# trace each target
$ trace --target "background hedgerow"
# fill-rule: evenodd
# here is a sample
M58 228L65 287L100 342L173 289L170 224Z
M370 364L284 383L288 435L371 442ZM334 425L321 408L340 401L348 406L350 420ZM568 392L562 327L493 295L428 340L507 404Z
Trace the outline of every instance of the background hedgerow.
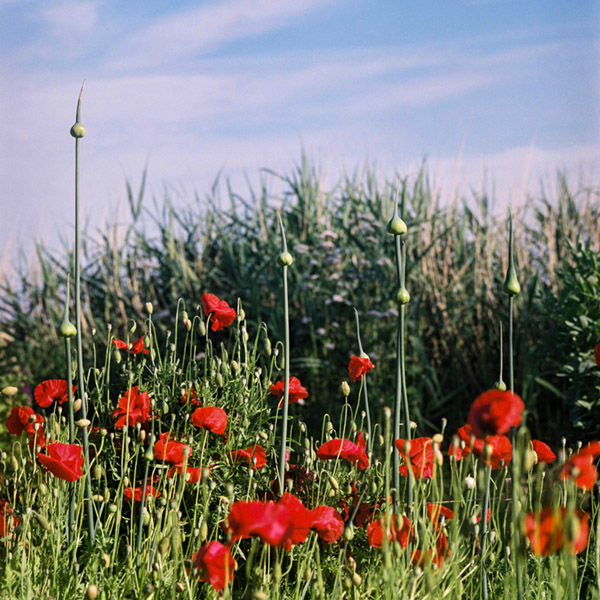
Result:
M349 357L355 353L353 307L359 310L364 349L377 365L379 375L370 386L373 407L389 404L393 380L393 358L388 350L394 344L396 313L392 242L384 231L394 194L400 186L408 229L407 287L412 297L408 310L407 375L412 416L428 430L434 431L444 416L456 427L464 421L470 400L497 379L498 323L505 310L506 297L499 293L506 264L507 216L495 217L490 198L476 193L448 202L432 189L425 170L401 183L381 180L368 168L325 189L318 170L304 158L291 175L268 174L280 180L283 190L272 196L266 183L244 193L228 188L224 198L217 184L203 198L195 197L184 209L175 209L167 194L151 208L146 207L144 180L137 192L127 186L131 220L126 225L113 223L96 232L89 224L82 248L83 325L86 336L110 323L116 336L123 337L133 318L141 325L144 303L150 298L155 303L157 335L163 341L172 325L169 318L180 297L192 308L205 291L243 300L253 327L267 321L271 339L282 340L282 309L276 300L280 286L272 241L276 232L275 207L279 205L295 264L289 275L293 370L309 389L308 403L335 415L340 403L338 388ZM578 372L591 362L599 316L588 296L584 321L575 309L576 291L587 292L574 273L600 249L598 189L571 189L560 174L555 192L544 191L514 209L516 259L523 292L516 305L515 346L520 358L514 366L518 390L527 405L533 434L557 441L564 434L567 421L582 438L594 434L587 426L597 404L597 375L577 380L587 391L582 395L565 370ZM47 353L48 345L57 342L56 328L61 319L68 265L73 263L69 244L54 252L38 244L35 268L23 267L0 284L0 372L14 374L31 385L64 369L63 353ZM556 301L578 316L575 324L565 311L557 321ZM320 418L307 420L311 430L319 428ZM598 273L597 263L585 267L591 276ZM96 340L96 352L104 353L103 338ZM582 330L574 347L572 327Z

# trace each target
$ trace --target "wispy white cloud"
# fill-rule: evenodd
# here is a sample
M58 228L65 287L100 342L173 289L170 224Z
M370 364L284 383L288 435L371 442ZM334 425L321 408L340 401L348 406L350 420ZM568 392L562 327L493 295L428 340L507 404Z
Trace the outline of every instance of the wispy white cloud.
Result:
M49 29L51 34L55 36L67 34L90 32L98 23L99 17L98 13L101 3L97 1L86 1L80 0L76 2L71 1L41 5L38 15Z
M119 70L142 69L164 65L183 57L189 58L214 49L225 43L255 36L289 25L297 18L311 11L318 9L322 10L325 6L340 0L297 0L290 2L279 0L221 0L220 2L212 3L177 13L130 35L109 54L108 60L110 68Z

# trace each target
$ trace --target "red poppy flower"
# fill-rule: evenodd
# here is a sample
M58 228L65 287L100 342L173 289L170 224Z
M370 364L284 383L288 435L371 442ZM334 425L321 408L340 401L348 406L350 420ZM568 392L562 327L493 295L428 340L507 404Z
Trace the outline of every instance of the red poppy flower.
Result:
M289 518L292 525L291 530L288 537L283 545L286 550L290 549L292 545L296 545L305 541L314 522L314 516L312 511L306 508L298 498L292 494L285 492L277 504L277 506L284 506L288 511Z
M427 504L427 511L429 520L435 525L437 530L440 522L442 516L446 521L450 521L454 516L453 511L447 507L439 504L433 504L429 502Z
M24 430L29 437L34 436L35 432L34 424L38 422L41 426L44 422L44 419L42 415L36 414L31 407L23 406L18 406L12 408L5 422L8 432L14 435L20 435Z
M113 410L112 417L118 419L115 423L115 428L120 428L126 425L133 426L137 423L144 423L152 417L150 413L151 409L150 399L147 392L139 392L139 386L134 386L121 397L118 403L118 407Z
M228 305L226 301L220 299L213 294L206 293L202 296L201 301L204 313L207 316L211 315L210 323L212 331L217 331L229 326L230 326L236 317L236 311Z
M320 505L312 510L312 522L311 529L317 532L318 537L330 544L338 540L344 532L344 521L339 512L332 507L323 505Z
M112 340L112 344L119 349L125 350L132 355L145 354L149 354L149 349L144 347L144 334L139 339L134 342L129 344L122 340L116 338Z
M64 380L55 379L53 380L47 380L37 385L34 391L34 396L35 402L41 407L48 408L56 399L60 405L68 401L68 393L67 382ZM72 386L73 395L74 393L75 395L76 387Z
M541 441L537 440L531 440L530 443L531 449L536 453L537 457L537 464L545 464L553 462L556 460L556 455L552 451L548 445Z
M299 379L295 377L290 377L289 382L289 404L298 403L302 404L304 399L308 396L308 392L302 385ZM285 382L282 380L270 386L270 393L276 396L280 401L278 407L282 409Z
M434 473L434 466L435 458L432 438L428 437L420 437L409 441L409 450L407 455L405 448L405 439L399 439L395 440L395 444L403 459L406 464L400 466L399 470L402 475L408 476L408 469L407 465L410 460L411 469L416 479L427 478L433 479Z
M368 357L353 356L350 361L348 368L350 378L354 381L358 379L362 379L364 375L370 371L375 367Z
M46 448L47 455L38 451L38 460L44 467L57 477L70 482L78 480L82 475L82 467L84 463L84 459L82 455L82 447L78 445L73 444L53 443L48 445Z
M389 526L387 527L388 535L388 543L397 540L404 549L413 538L413 529L409 519L406 515L400 515L393 514L389 520ZM384 534L386 530L385 518L383 517L370 524L367 530L367 536L369 544L373 547L377 548L381 548L383 544Z
M598 473L596 468L593 463L595 459L600 453L600 442L595 442L591 443L569 458L564 465L560 474L561 479L571 478L577 487L586 490L592 490L598 478Z
M181 404L185 404L188 403L193 406L202 406L202 400L198 397L195 389L191 388L189 391L189 400L188 397L188 391L184 389L181 390Z
M220 435L224 434L227 426L227 414L223 409L212 406L196 408L191 416L191 420L194 425Z
M317 457L322 460L330 460L340 458L347 460L352 463L358 463L358 470L365 470L369 465L369 461L366 452L366 446L361 432L359 431L356 444L346 439L334 439L321 445L317 452Z
M504 391L493 389L485 392L478 397L471 406L468 418L468 423L476 437L483 438L488 435L500 435L508 433L511 427L520 425L524 408L524 404L519 396L510 391Z
M234 462L245 461L255 469L260 469L266 465L266 457L265 450L259 445L252 445L247 450L241 449L230 452Z
M123 493L125 498L128 502L132 502L132 498L135 502L141 502L144 491L143 487L139 486L134 489L130 487L124 489ZM160 491L155 488L156 487L150 485L146 485L145 496L147 497L151 496L158 497L161 495Z
M448 556L450 552L446 536L441 533L436 540L435 547L424 550L418 549L412 552L411 559L413 565L423 568L428 564L434 565L439 569L441 566L444 558Z
M486 524L488 524L490 520L491 516L491 509L489 508L487 509L486 518ZM475 519L475 523L479 523L481 520L481 516L476 516Z
M589 528L588 521L590 516L577 508L572 515L577 523L577 527L575 527L576 539L569 539L569 532L572 528L568 527L566 516L568 512L564 506L556 509L549 507L536 514L532 512L528 512L525 519L525 529L531 545L532 552L537 556L546 556L552 553L557 552L564 548L570 554L578 554L586 548L588 540Z
M189 445L171 439L170 433L166 432L161 434L158 441L154 444L153 451L156 459L172 464L177 467L182 466L187 452L188 458L191 454L191 449Z
M597 343L594 349L595 362L597 366L600 366L600 342L598 345Z
M449 454L455 456L456 460L468 455L471 451L486 464L491 464L493 470L499 469L508 465L512 457L512 445L507 437L503 435L493 436L488 436L485 440L473 437L470 425L463 425L457 432L458 439L466 444L463 449L460 445L451 444L449 450ZM489 463L485 451L485 446L487 443L492 448L492 452Z
M217 591L223 590L226 585L233 579L233 572L236 567L236 563L228 547L223 545L218 541L210 541L203 545L198 552L193 554L192 558L193 566L199 570L199 580L210 583Z
M10 506L6 500L0 500L0 538L3 538L11 532L13 528L20 524L20 519L13 515L13 510Z
M203 469L200 467L189 467L185 468L182 466L178 467L173 467L169 469L168 473L168 477L172 478L176 471L179 476L185 476L186 483L193 484L198 483L202 478L202 473Z

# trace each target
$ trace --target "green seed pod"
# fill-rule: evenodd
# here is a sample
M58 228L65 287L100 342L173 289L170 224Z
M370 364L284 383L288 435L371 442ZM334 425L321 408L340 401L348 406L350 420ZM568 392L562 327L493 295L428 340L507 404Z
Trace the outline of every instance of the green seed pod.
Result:
M34 516L36 520L42 529L46 531L49 531L51 527L49 521L42 515L37 512L34 511Z
M220 374L222 373L217 373L215 380L218 387L222 387L224 383L224 380L222 375Z
M400 287L396 293L395 298L396 303L401 306L404 305L408 304L410 300L410 295L406 288L404 287Z
M274 566L273 572L273 576L275 583L279 583L281 581L282 575L282 571L280 562L276 562Z
M393 235L404 235L407 231L407 226L403 219L396 215L388 222L387 227L387 232Z
M272 346L271 342L269 338L266 338L264 344L265 353L267 356L271 356L272 352Z
M102 468L99 464L95 464L93 470L93 476L95 480L100 480L102 477L103 472Z
M110 504L108 507L109 512L113 514L117 512L118 508L119 507L115 504Z
M344 530L343 535L345 541L352 541L352 540L354 536L354 529L352 525L348 525Z
M87 131L83 124L77 122L71 127L70 132L70 134L75 138L80 138L84 137Z
M514 296L519 294L521 290L521 287L518 281L515 268L511 266L508 271L503 287L503 291L510 296Z
M291 254L287 251L280 254L277 260L279 266L291 266L293 262L293 258Z
M507 387L505 382L500 378L500 379L495 382L494 384L494 388L500 391L506 391Z
M346 576L344 579L343 584L344 588L346 591L350 591L352 589L353 585L352 579L350 577Z
M69 321L70 320L64 319L59 328L59 335L64 338L69 338L73 337L77 334L77 330L74 324Z
M198 328L198 332L200 337L204 337L206 334L206 328L205 324L203 320L200 320Z
M203 521L200 527L199 536L200 534L200 541L202 542L207 539L208 535L208 526L206 522L207 521Z

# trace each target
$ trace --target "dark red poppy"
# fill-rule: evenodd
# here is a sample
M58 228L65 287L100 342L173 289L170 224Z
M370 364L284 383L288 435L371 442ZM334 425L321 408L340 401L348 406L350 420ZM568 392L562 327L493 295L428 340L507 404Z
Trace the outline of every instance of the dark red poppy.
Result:
M358 379L362 379L364 375L370 371L375 367L368 357L353 356L350 361L348 368L350 378L355 382Z
M188 459L191 454L191 450L190 446L184 443L173 440L168 432L161 434L158 441L154 445L153 449L154 455L157 460L164 461L178 467L183 465L187 451Z
M360 496L354 482L350 482L351 492L348 496L340 498L339 504L340 504L342 516L345 523L349 521L351 515L356 511L355 517L352 523L358 527L362 527L373 519L374 513L379 503L379 502L373 505L363 502L359 504ZM349 499L353 502L349 504L348 499Z
M198 398L196 390L193 388L191 388L188 395L188 390L184 389L181 390L181 404L185 404L188 403L192 406L202 406L202 399Z
M13 510L10 506L6 500L0 500L0 538L3 538L11 532L13 528L20 524L20 519L13 515Z
M202 473L203 469L200 467L189 467L185 468L182 466L178 467L173 467L169 469L168 473L168 477L172 478L176 471L179 476L185 476L186 483L193 484L198 483L202 478Z
M205 316L211 315L210 323L212 331L217 331L225 328L231 325L236 317L236 311L225 301L220 299L213 294L208 293L201 296L201 302Z
M56 399L60 405L68 401L68 390L67 383L65 380L56 379L52 380L46 380L37 385L34 391L34 398L36 403L43 408L48 408ZM76 387L72 385L72 391L74 395L76 391Z
M312 510L312 522L311 529L317 532L318 537L330 544L338 540L344 532L344 521L339 512L332 507L323 505L320 505Z
M487 509L486 518L486 524L488 524L490 520L491 516L491 509L489 508ZM481 516L476 516L475 519L475 523L479 523L481 520Z
M194 425L198 427L220 435L224 434L227 426L227 414L223 409L212 406L196 408L191 416L191 420Z
M35 413L31 407L23 406L18 406L12 408L5 422L8 432L14 435L20 435L24 430L28 436L32 437L35 433L34 423L39 423L41 427L44 422L43 416Z
M233 573L236 567L236 563L228 547L223 545L218 541L210 541L203 545L198 552L194 553L192 557L193 566L199 571L199 580L210 583L217 591L223 590L228 583L233 579Z
M298 403L302 404L304 399L308 396L308 392L302 385L299 379L295 377L290 377L289 382L289 404ZM282 409L285 382L282 380L270 386L270 393L276 396L280 401L278 407Z
M144 423L151 418L151 405L148 393L139 391L139 386L134 386L121 397L118 403L118 407L113 410L112 417L117 419L115 423L115 428L120 428L126 425L133 426L137 423Z
M491 464L493 470L499 469L507 466L512 458L512 445L507 437L503 435L493 436L487 436L486 440L480 439L473 436L470 425L464 425L456 432L460 442L464 442L464 448L460 445L451 444L449 450L449 454L453 456L458 460L472 452L486 464ZM492 452L489 462L485 451L485 445L487 444L491 447Z
M122 340L116 338L112 340L112 344L118 348L124 350L128 352L132 355L145 354L149 354L149 349L144 347L144 334L139 339L134 342L129 344Z
M600 366L600 343L595 345L594 352L595 362L597 366Z
M556 455L552 451L548 445L541 441L537 440L531 440L530 445L531 449L536 453L537 457L537 464L545 464L553 462L556 460Z
M401 465L399 469L402 475L408 476L408 464L410 460L411 469L416 479L427 478L432 479L434 475L434 469L435 457L432 438L428 437L420 437L409 441L409 449L407 454L405 447L407 441L403 439L395 439L395 444L405 464Z
M317 452L317 457L322 460L333 460L338 458L342 458L352 463L357 463L358 469L363 470L369 466L369 461L366 452L366 446L361 432L359 431L356 444L347 439L337 439L331 440L321 445Z
M378 548L382 547L385 533L387 530L388 538L388 543L392 543L396 539L404 549L413 538L413 529L409 519L406 515L398 515L394 514L390 517L388 526L386 528L386 519L383 517L371 523L367 530L367 537L369 544L373 547Z
M573 529L567 525L567 509L563 507L549 507L538 513L528 512L525 519L525 530L530 542L532 551L536 556L545 556L564 549L570 554L578 554L586 548L588 540L589 528L588 522L589 515L576 508L571 517L576 520L577 525L575 529L576 539L569 539L569 532Z
M593 463L595 459L600 453L600 442L595 441L584 447L566 461L560 473L560 478L565 479L569 478L573 480L574 484L578 487L585 490L592 490L598 478L598 473L596 468Z
M47 455L38 451L38 459L41 464L55 476L64 480L71 482L78 480L82 475L82 467L84 463L84 459L82 455L82 447L78 445L74 444L53 443L48 445L46 448Z
M124 489L123 493L126 500L129 502L133 501L137 502L141 502L143 493L144 493L144 488L141 486L134 489L130 487ZM162 494L155 487L150 485L146 485L145 495L146 497L151 496L158 497Z
M435 565L438 569L442 566L443 559L449 555L450 551L446 536L443 534L439 534L434 547L424 550L418 549L412 552L411 559L413 565L423 568L429 564Z
M239 449L231 452L231 456L235 462L243 461L246 462L255 469L260 469L266 465L266 456L264 448L259 445L254 445L246 449Z
M513 427L520 425L524 408L524 404L519 396L510 391L504 391L493 389L482 393L472 404L467 421L476 437L481 438L490 435L504 435Z

